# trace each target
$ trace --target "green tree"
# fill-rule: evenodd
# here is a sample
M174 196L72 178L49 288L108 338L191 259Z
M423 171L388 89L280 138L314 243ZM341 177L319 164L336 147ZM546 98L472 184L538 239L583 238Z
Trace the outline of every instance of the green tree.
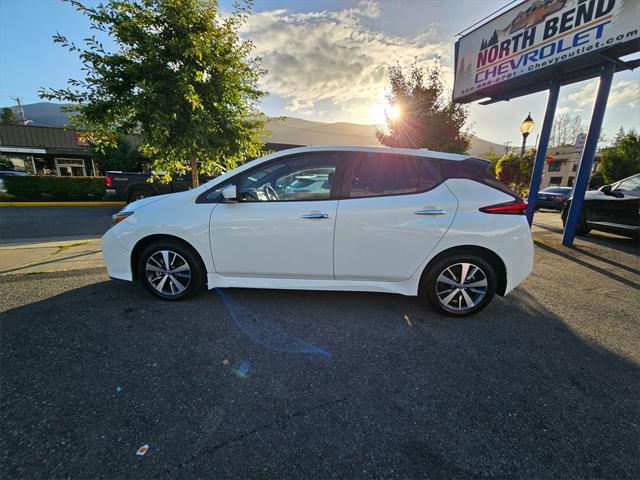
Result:
M139 155L137 151L127 140L123 135L118 136L116 147L108 146L99 150L94 150L93 155L99 169L102 173L112 170L116 170L128 172L136 170L137 164L139 159Z
M496 175L499 180L519 194L524 196L527 192L530 184L532 171L536 153L536 149L531 149L526 151L523 157L513 152L507 153L500 158L495 167Z
M437 65L426 70L414 64L406 74L398 64L389 70L390 92L387 96L387 100L397 111L398 115L394 116L387 115L388 134L379 130L375 132L379 141L386 146L412 148L425 148L442 152L463 153L468 151L472 134L464 130L469 111L460 104L453 102L442 79L442 69Z
M609 184L640 172L640 135L633 129L626 132L621 127L614 140L613 146L603 149L602 158L598 168L602 174L606 183Z
M0 117L0 123L5 124L15 124L19 123L13 111L10 107L5 107L2 109L2 113Z
M495 176L497 176L496 168L499 161L501 157L497 154L493 148L492 147L489 151L482 155L482 159L483 158L489 161L490 161L490 165L488 169L489 172Z
M264 117L258 109L258 101L265 94L258 87L259 78L264 74L251 42L240 39L238 32L250 13L250 4L238 5L230 15L221 15L216 0L108 0L91 7L74 0L66 0L88 17L92 29L110 37L118 47L113 51L106 51L101 41L94 36L86 39L80 47L58 33L53 40L78 55L87 74L83 80L70 79L65 89L40 90L41 97L73 103L68 111L78 110L71 117L78 130L91 132L97 149L117 146L117 133L138 133L143 140L139 150L151 159L155 170L167 172L162 181L170 181L173 176L191 172L193 186L198 186L198 173L212 174L228 170L247 160L260 155L263 143L259 138L264 129Z

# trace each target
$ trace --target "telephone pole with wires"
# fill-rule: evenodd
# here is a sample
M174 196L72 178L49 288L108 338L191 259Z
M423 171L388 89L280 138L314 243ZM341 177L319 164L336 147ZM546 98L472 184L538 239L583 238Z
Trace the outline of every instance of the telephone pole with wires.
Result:
M22 122L23 126L27 124L27 122L22 104L21 99L22 98L15 96L17 97L9 97L12 99L16 101L18 105L18 108L20 112Z

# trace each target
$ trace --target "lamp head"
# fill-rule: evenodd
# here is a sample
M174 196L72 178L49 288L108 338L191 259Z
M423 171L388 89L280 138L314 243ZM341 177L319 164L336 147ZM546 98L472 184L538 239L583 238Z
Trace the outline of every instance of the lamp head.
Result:
M535 123L529 113L525 120L522 122L520 126L520 130L523 135L529 135L533 130L535 126Z

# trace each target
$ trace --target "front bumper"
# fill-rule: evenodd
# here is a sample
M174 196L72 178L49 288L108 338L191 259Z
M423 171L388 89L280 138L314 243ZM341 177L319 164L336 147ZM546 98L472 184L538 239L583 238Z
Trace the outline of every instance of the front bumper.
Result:
M125 249L115 235L111 234L111 230L107 232L102 238L101 243L102 253L109 276L115 279L133 281L133 273L131 267L131 252Z

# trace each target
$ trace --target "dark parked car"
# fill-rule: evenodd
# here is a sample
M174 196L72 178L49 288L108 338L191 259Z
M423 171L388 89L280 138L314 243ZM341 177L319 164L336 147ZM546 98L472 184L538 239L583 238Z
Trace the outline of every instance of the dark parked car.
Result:
M614 184L602 186L599 190L586 192L585 198L581 214L581 219L577 231L578 235L585 235L591 230L600 230L634 238L640 236L640 173L633 176L620 180ZM563 224L565 223L570 204L570 200L565 203L562 213Z
M554 209L555 210L561 211L565 202L571 195L572 191L572 187L548 187L539 192L537 197L536 208Z
M108 171L105 176L106 186L106 198L124 200L128 203L144 198L157 195L177 192L187 190L191 188L192 182L191 176L186 176L174 177L172 181L168 183L161 183L157 181L149 184L148 180L152 174L144 173L125 172L115 171ZM200 176L200 184L208 181L214 177L204 176Z

